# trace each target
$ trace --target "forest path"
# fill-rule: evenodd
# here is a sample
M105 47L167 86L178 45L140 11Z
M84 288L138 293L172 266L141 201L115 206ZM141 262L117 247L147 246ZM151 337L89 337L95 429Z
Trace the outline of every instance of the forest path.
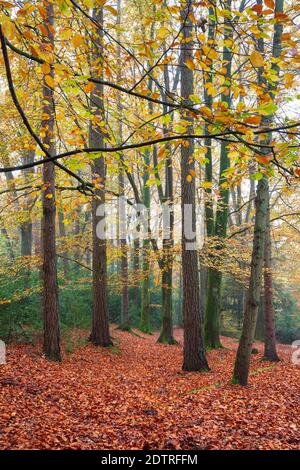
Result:
M156 344L157 334L140 337L113 329L116 347L107 350L99 349L89 344L79 347L75 352L66 354L61 364L48 362L42 357L38 346L12 345L8 347L7 364L0 367L0 449L203 449L300 449L299 421L300 397L300 366L291 363L291 347L279 344L279 351L282 361L276 365L261 361L262 346L258 345L261 354L252 356L252 373L249 387L240 387L230 383L237 341L229 338L222 338L224 349L208 352L211 373L186 373L181 370L182 356L182 330L176 328L175 335L180 344L173 346Z

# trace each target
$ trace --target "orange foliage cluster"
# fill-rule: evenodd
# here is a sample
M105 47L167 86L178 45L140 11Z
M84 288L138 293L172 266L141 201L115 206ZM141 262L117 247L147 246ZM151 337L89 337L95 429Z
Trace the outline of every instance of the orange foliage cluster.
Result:
M166 346L156 344L156 335L144 338L115 330L113 334L118 347L108 350L98 349L89 344L78 348L74 353L66 355L62 364L48 362L42 357L38 348L26 345L9 346L7 364L0 366L0 449L221 449L300 449L299 419L300 399L299 391L300 367L291 363L291 349L287 346L278 346L282 361L275 365L261 361L261 354L252 356L252 373L249 388L229 384L237 341L223 337L224 349L207 353L212 372L202 374L181 372L182 345ZM176 336L182 344L182 330L176 330Z

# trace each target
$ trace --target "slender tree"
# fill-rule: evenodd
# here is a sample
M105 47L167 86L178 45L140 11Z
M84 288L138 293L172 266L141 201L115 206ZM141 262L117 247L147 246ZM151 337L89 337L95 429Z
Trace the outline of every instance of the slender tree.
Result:
M162 294L162 327L158 342L168 344L176 344L173 334L173 301L172 297L173 287L173 263L174 231L174 210L173 206L174 202L173 173L172 150L171 145L167 144L165 148L167 153L165 164L165 186L163 191L160 179L159 180L158 192L160 200L167 212L168 226L166 232L163 229L163 242L162 259L161 272ZM170 92L170 80L168 66L164 64L164 88L161 93L163 101L167 103L168 95ZM164 103L163 108L164 115L170 111L168 106ZM163 132L165 136L168 132L167 125L163 123ZM158 162L154 163L157 167ZM163 49L166 50L165 44Z
M145 333L151 333L150 316L150 241L147 235L143 240L142 265L143 276L142 280L141 295L141 309L140 330ZM144 165L143 174L143 203L145 207L148 211L148 215L149 219L150 219L150 201L151 197L150 192L150 188L147 184L149 177L150 155L150 151L146 150L143 154ZM150 220L146 220L146 224L150 223Z
M126 235L126 225L124 206L126 203L124 199L125 195L125 187L124 170L122 164L119 164L118 184L119 188L119 193L123 198L123 200L119 200L120 203L118 208L119 212L119 229L120 241L119 241L121 252L121 273L120 271L121 279L121 323L119 328L125 331L130 330L129 312L128 269L128 249ZM122 103L120 94L119 92L117 99L117 106L119 114L118 119L118 139L121 144L123 140L122 105ZM120 83L122 79L121 64L121 50L119 44L117 48L118 66L118 82ZM120 28L121 21L121 0L118 0L117 5L117 10L118 14L117 19L117 23ZM118 42L121 43L121 38L120 31L118 31Z
M43 263L42 268L43 290L44 343L43 348L46 358L56 361L61 361L60 342L59 314L57 273L56 246L56 213L55 190L55 167L52 161L43 164L43 183L45 190L43 191L42 204L43 217L42 222L42 245ZM48 150L50 155L55 155L55 138L54 133L55 121L54 98L53 88L47 82L45 76L43 80L43 106L42 113L43 117L41 127L44 135L43 144ZM53 51L54 45L54 5L52 1L44 0L45 14L44 25L47 32L44 36L44 40ZM49 75L53 81L54 78L54 67L51 65Z
M203 333L203 325L200 310L200 295L199 282L198 259L196 244L196 221L195 198L195 179L190 176L194 174L195 163L193 158L194 148L194 141L189 141L181 145L181 202L182 224L182 265L183 299L184 339L184 349L183 370L190 371L195 371L208 370L208 365L206 360ZM181 15L182 21L181 55L181 96L185 103L189 102L189 98L193 93L193 71L188 68L186 64L192 61L193 37L193 27L191 19L193 10L191 1L182 2ZM184 118L188 123L188 132L192 134L193 123L193 119L189 112L186 112ZM188 234L184 227L190 224L193 234Z
M106 347L112 344L110 337L109 328L107 300L107 264L106 239L99 239L97 235L97 225L103 221L104 215L98 215L99 206L105 204L105 163L104 156L95 158L92 169L95 178L98 183L92 203L92 207L93 257L92 261L93 277L93 302L92 325L90 340L94 345ZM94 71L99 77L103 77L103 28L96 27L93 39L92 62L92 66ZM97 83L90 96L91 110L94 117L104 119L103 84ZM89 147L95 148L104 146L104 138L103 133L97 124L97 119L90 122L89 133ZM93 18L98 24L103 25L103 8L94 7L93 12Z
M30 210L32 205L32 198L30 195L26 198L26 202L28 207L28 213L25 221L23 221L20 227L21 237L21 256L31 256L32 252L32 222L30 214ZM34 157L35 153L33 150L29 150L23 159L24 163L30 163L34 161ZM31 178L33 174L32 169L23 170L24 179L25 183L29 183Z
M208 287L206 303L205 322L205 343L207 348L217 348L221 346L220 339L220 320L221 300L222 272L211 267L208 272ZM211 228L212 209L208 206L206 210L206 215L208 222L208 231L213 233L219 240L217 248L222 249L223 245L222 240L226 236L228 217L229 189L226 183L226 171L229 167L230 163L228 155L229 149L227 142L221 142L220 157L219 182L219 197L213 231ZM232 55L231 48L226 45L231 42L233 37L230 16L226 16L224 24L224 38L223 61L226 72L226 80L228 84L226 91L222 93L221 100L225 105L227 110L230 108L231 100L230 82L231 78ZM226 0L226 11L231 12L231 0ZM208 169L212 163L209 162ZM207 176L211 177L211 173Z
M270 204L268 204L267 220L266 225L265 245L264 264L264 317L265 321L264 336L264 358L272 362L276 362L279 361L276 346L275 323L274 305L273 298L273 290L272 267L272 249L270 227Z
M242 332L237 353L233 375L233 381L242 385L247 385L250 365L250 360L252 345L254 337L260 299L266 239L268 241L268 236L266 232L268 224L269 202L269 184L268 177L265 173L258 183L256 197L256 208L254 233L250 280L245 309ZM275 5L275 18L278 18L274 25L273 48L272 53L274 59L280 57L283 26L279 17L283 14L283 0L276 0ZM268 128L272 124L273 118L273 114L262 118L262 124ZM274 89L277 85L268 84L266 90L269 94L270 98L274 98ZM272 66L275 74L280 72L275 60ZM259 66L259 83L264 83L262 79L262 68ZM261 48L264 44L260 41L258 45ZM267 142L271 140L271 135L269 134ZM258 4L262 4L261 0L258 0Z
M58 218L59 236L63 239L63 243L65 243L66 232L66 228L65 226L63 209L61 206L58 211ZM62 261L64 276L66 278L68 277L69 269L69 262L68 258L67 253L65 250L62 254L61 252Z

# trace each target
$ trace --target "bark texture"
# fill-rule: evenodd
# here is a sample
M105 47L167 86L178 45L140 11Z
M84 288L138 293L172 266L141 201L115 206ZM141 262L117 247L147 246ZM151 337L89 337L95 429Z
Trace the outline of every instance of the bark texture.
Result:
M265 242L265 257L264 264L265 262L264 281L264 317L265 321L264 336L264 358L269 361L274 362L280 361L276 349L275 320L273 297L272 263L272 249L271 244L270 221L270 205L268 205L268 209Z
M57 361L61 361L60 342L59 313L56 256L56 214L55 191L55 168L54 163L48 162L43 165L43 185L47 188L43 191L42 208L43 213L42 228L42 242L43 264L42 268L43 286L43 303L44 337L43 350L47 359ZM44 134L43 143L47 148L51 155L55 154L54 129L54 106L53 89L48 86L44 80L43 87L43 115L48 117L42 121L42 129ZM47 16L44 21L48 34L45 39L53 48L54 44L53 26L54 22L54 8L53 4L45 0L44 4ZM51 66L50 74L53 79L54 76L54 70Z
M203 323L201 318L200 305L199 273L198 268L198 258L196 246L196 225L195 202L195 179L190 180L191 172L193 175L195 165L193 157L194 147L194 142L191 140L181 145L181 201L182 223L182 265L183 299L184 341L184 347L183 370L190 371L195 371L208 370L208 365L206 360L203 333ZM193 40L192 41L193 28L190 16L193 10L191 1L187 1L181 11L182 25L181 58L181 96L187 102L191 94L193 94L193 72L185 64L192 60L192 56ZM193 119L187 112L183 118L189 122L189 129L186 131L192 133ZM189 223L188 219L190 219L193 234L186 234L185 225ZM191 210L188 218L186 211L188 206Z
M94 345L106 347L110 346L112 342L110 338L107 301L107 263L106 240L98 238L96 231L98 223L103 222L104 216L97 214L98 205L105 204L105 161L103 155L94 160L93 169L93 174L100 187L95 191L96 195L93 199L92 204L92 223L93 251L92 255L93 283L93 300L92 327L90 336L90 340ZM99 27L93 39L93 49L92 60L93 66L99 77L103 76L102 68L103 52L103 32ZM104 120L103 87L101 84L97 84L91 94L91 108L93 115ZM89 147L104 147L104 137L100 127L92 120L90 124L89 133ZM93 17L99 24L103 24L103 8L93 8Z
M261 291L262 275L264 259L264 250L267 214L268 208L268 195L269 189L268 178L265 176L258 182L256 200L256 213L252 255L250 280L245 309L244 316L243 326L235 363L233 377L233 382L242 385L247 385L249 372L251 351L254 338Z

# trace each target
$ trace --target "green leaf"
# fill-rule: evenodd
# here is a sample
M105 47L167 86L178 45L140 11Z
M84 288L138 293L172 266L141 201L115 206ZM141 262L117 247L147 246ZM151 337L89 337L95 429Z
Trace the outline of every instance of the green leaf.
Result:
M251 179L255 180L259 181L258 180L262 179L263 175L261 172L258 172L256 173L252 175L251 174Z
M259 106L258 111L263 115L271 115L275 113L277 111L278 107L274 102L270 102L263 105Z

